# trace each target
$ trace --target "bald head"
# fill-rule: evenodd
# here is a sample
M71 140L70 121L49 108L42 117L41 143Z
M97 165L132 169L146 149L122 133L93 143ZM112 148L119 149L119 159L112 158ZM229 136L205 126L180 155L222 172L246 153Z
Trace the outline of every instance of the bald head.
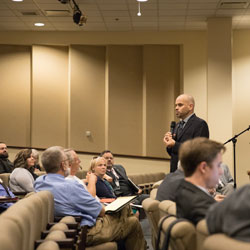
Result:
M187 94L182 94L176 98L176 104L175 102L176 108L175 106L176 112L176 116L181 119L183 120L184 119L193 113L194 111L195 102L193 97Z

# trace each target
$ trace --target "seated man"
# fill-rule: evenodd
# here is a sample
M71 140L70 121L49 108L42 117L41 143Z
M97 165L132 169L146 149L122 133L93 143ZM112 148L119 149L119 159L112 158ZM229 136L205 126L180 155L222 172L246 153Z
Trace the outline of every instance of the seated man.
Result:
M38 177L34 184L36 191L47 190L53 193L55 204L55 215L58 216L70 215L82 217L81 226L86 225L89 227L87 234L86 244L89 246L112 241L124 240L126 245L126 249L138 250L142 250L146 248L146 246L141 227L138 221L134 216L124 217L116 214L112 215L105 215L105 209L88 191L83 188L81 184L75 181L65 180L65 177L70 173L69 164L63 148L55 146L47 149L42 155L42 164L48 174ZM89 184L95 186L96 178L89 178Z
M68 176L65 178L68 180L74 180L81 184L90 194L98 200L99 200L97 196L96 195L96 190L95 185L91 185L92 183L90 180L90 185L87 187L84 181L84 180L79 179L76 175L80 167L80 164L81 162L78 156L74 150L72 149L65 149L64 151L67 157L69 164L70 172ZM91 178L97 178L93 175L95 174L89 174L88 172L87 177L87 181Z
M107 170L106 174L113 178L111 184L117 197L122 196L140 195L134 203L139 205L140 204L141 204L143 200L149 197L149 195L145 194L141 194L143 190L135 188L134 186L128 178L126 171L123 166L119 165L114 165L114 158L112 152L108 150L101 152L100 156L106 159L107 163Z
M166 175L166 176L163 181L158 188L156 198L156 200L162 201L165 200L170 200L175 202L176 200L176 191L181 182L184 178L184 174L183 169L181 166L180 161L178 163L177 170Z
M9 156L8 153L7 147L5 143L1 142L0 143L0 174L3 173L10 173L12 172L14 168L13 163L9 161L8 156Z
M184 171L185 177L180 184L177 190L176 197L177 217L181 218L185 218L196 224L205 217L208 208L217 201L223 200L223 196L219 195L214 198L209 194L208 189L214 188L218 183L219 179L222 174L222 170L221 166L222 160L222 155L225 150L223 144L204 138L196 138L182 143L179 154L180 160Z
M247 184L237 190L227 197L226 199L219 203L211 206L208 211L206 217L207 224L208 230L210 234L219 233L224 233L233 238L244 241L249 242L250 240L250 222L249 218L250 204L249 200L250 194L250 184Z
M221 176L219 180L219 183L216 188L216 192L223 195L228 195L234 192L234 184L233 179L231 175L230 171L227 165L223 163L222 162L221 166L223 170L223 174Z

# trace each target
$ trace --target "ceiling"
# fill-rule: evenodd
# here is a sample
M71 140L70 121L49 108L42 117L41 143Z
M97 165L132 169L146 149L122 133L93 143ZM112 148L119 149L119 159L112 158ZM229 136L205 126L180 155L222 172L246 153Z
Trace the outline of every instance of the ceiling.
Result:
M250 29L250 7L249 0L166 0L147 0L149 1L141 4L141 16L137 16L138 8L138 2L135 0L75 0L79 6L81 10L88 18L86 25L80 26L74 24L72 18L72 10L69 4L63 4L56 0L25 0L22 2L14 2L11 0L0 0L0 31L31 31L35 30L44 31L156 31L179 30L206 30L207 26L207 18L212 17L232 17L233 23L233 29ZM40 27L34 26L34 22L43 22L46 26ZM51 13L48 11L56 11Z

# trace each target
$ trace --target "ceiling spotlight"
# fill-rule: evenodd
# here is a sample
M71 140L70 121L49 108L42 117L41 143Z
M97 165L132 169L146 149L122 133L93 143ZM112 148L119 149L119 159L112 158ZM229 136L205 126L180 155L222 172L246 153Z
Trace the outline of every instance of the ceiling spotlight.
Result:
M84 23L85 25L87 21L87 17L83 14L82 13L80 9L76 3L75 0L72 0L73 4L74 4L73 11L73 19L74 23L79 24L77 25L82 26Z
M74 10L73 19L74 23L79 24L77 25L82 26L84 23L85 25L87 21L87 17L84 15L82 13L79 8L78 10Z
M141 16L140 5L140 1L138 1L138 11L137 16Z
M46 24L42 23L34 23L35 26L40 27L44 26Z

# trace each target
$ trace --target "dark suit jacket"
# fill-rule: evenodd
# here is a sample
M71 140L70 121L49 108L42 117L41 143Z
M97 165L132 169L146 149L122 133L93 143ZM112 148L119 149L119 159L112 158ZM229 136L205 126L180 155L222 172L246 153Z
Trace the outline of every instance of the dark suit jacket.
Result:
M160 201L167 200L171 200L175 202L176 200L176 192L181 182L184 178L184 172L178 169L175 172L167 174L163 181L158 188L157 192L156 199Z
M210 195L205 192L198 187L189 182L184 179L183 179L178 188L176 194L176 199L177 217L180 218L184 218L189 220L195 224L196 224L205 217L207 212L209 208L212 204L216 203L215 199Z
M225 233L230 237L235 238L239 240L250 242L250 222L249 218L250 204L250 184L247 184L235 191L235 192L228 196L222 201L210 207L207 213L206 217L208 229L211 234L218 233Z
M129 192L130 194L128 195L132 195L136 193L137 193L137 191L133 186L128 179L128 177L126 173L126 171L124 167L120 165L113 165L113 168L118 175L119 176L121 176L124 180L124 182L126 186L126 190L122 190L122 186L121 189L117 190L117 188L115 184L115 177L112 172L108 171L105 173L113 178L113 180L111 184L114 189L115 192L117 196L123 196L123 192L127 193ZM120 180L119 181L120 183Z
M190 118L179 135L175 136L174 139L176 141L174 147L170 148L166 148L167 151L171 157L170 172L173 172L177 169L178 157L179 148L182 143L190 139L197 137L205 137L209 138L209 131L207 123L202 119L198 117L194 114ZM179 124L178 122L175 128L174 133L175 134L176 134Z
M6 158L0 158L0 173L10 173L12 172L14 168L13 163L12 163Z

